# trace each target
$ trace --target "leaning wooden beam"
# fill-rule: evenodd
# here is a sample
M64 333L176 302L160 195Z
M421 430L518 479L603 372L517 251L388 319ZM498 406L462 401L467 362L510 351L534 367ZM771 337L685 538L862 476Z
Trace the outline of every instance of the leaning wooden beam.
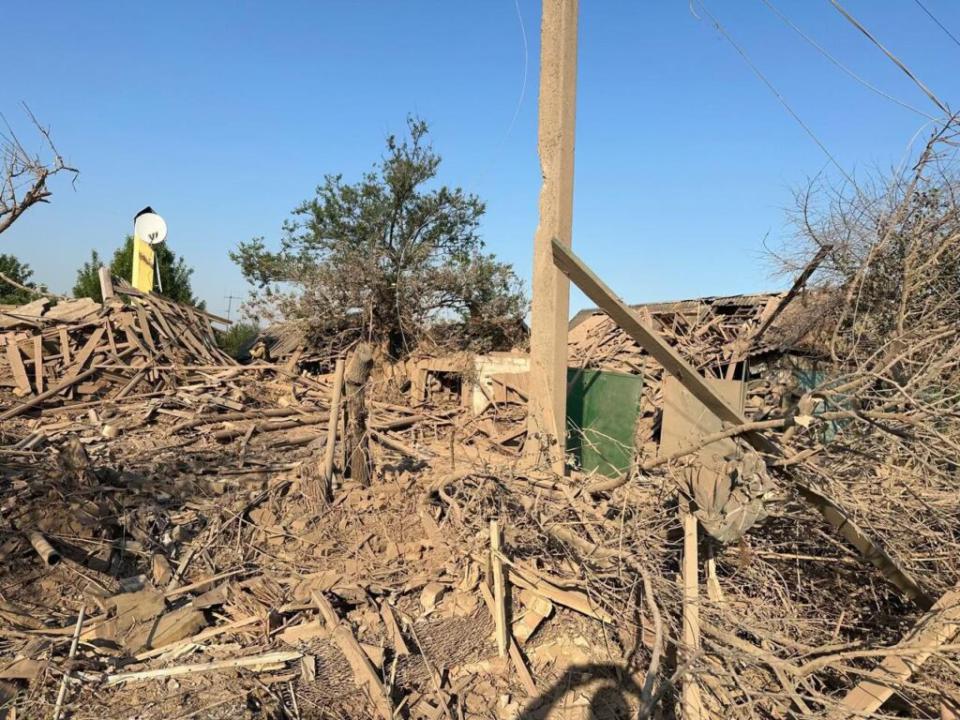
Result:
M845 696L831 718L850 718L870 716L880 710L881 706L896 693L897 685L904 682L944 644L949 643L960 631L960 584L943 595L894 649L901 648L903 653L888 655L873 674L876 679L864 680Z
M330 637L345 656L354 674L357 686L365 686L374 705L382 720L393 720L393 705L376 671L363 651L349 626L342 622L330 602L320 592L312 592L312 598L330 631Z
M747 421L743 415L726 403L722 396L671 346L651 328L644 325L623 301L618 297L568 248L555 240L552 244L554 263L565 274L622 329L695 397L723 422L733 426L745 425ZM888 553L851 519L843 511L837 504L822 493L803 483L785 468L780 468L781 472L797 487L801 495L813 505L831 525L908 598L914 600L922 607L929 608L933 601L910 575ZM746 432L743 436L753 447L762 453L779 457L784 456L779 446L758 432Z
M790 289L756 331L748 339L748 345L757 343L778 317L803 288L806 283L832 249L833 245L824 245L814 256L795 280Z
M25 395L31 393L31 388L19 348L16 341L7 341L7 356L17 387L18 392Z
M46 400L56 395L65 389L97 372L100 368L95 366L75 376L68 378L62 382L40 394L35 396L28 401L21 403L7 410L0 415L0 421L4 421L21 414L36 406L41 404Z
M558 587L535 575L527 569L512 562L507 572L507 578L511 584L527 589L557 604L608 624L615 624L615 618L595 603L583 592Z

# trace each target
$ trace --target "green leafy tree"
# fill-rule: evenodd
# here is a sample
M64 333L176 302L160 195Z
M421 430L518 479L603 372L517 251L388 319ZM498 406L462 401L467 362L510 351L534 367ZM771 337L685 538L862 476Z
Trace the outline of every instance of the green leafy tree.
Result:
M251 322L235 322L226 331L218 332L217 337L218 345L222 350L235 359L244 360L249 357L249 352L260 332L258 324Z
M99 254L96 250L91 250L91 260L84 263L77 273L77 278L72 291L75 298L88 297L102 303L102 297L98 273L100 267L104 264Z
M206 304L193 296L190 278L194 270L187 266L185 260L177 255L164 243L155 247L155 262L159 268L160 284L154 288L156 292L177 302L203 308ZM98 253L94 249L91 253L91 259L79 269L73 291L74 297L90 297L102 303L98 272L103 263ZM133 237L128 235L123 245L115 251L109 266L113 275L127 279L132 276L133 256Z
M0 254L0 273L10 281L0 278L0 304L11 305L20 305L31 301L38 296L32 290L37 289L36 284L30 281L34 271L25 263L21 263L15 256L7 254Z
M262 317L275 313L304 325L318 338L337 333L364 337L383 343L394 357L410 350L423 335L440 325L455 331L465 345L509 346L522 326L527 303L513 269L484 252L478 226L485 209L479 197L435 182L441 160L429 144L427 123L410 117L405 138L387 137L385 155L356 183L346 183L340 174L327 175L312 197L298 206L284 224L279 251L268 250L262 237L241 243L231 257L255 288L253 301Z

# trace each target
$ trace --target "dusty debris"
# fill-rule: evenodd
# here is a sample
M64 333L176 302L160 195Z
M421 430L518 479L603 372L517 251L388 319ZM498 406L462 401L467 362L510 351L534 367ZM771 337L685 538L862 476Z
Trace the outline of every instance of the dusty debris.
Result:
M956 580L952 561L916 532L915 518L933 510L937 523L952 506L943 485L897 493L900 515L853 503L851 488L898 487L890 462L871 463L870 485L825 439L827 431L859 443L881 423L916 432L915 414L825 404L792 376L814 353L786 340L779 326L793 313L784 295L703 301L702 306L647 308L643 317L699 374L744 386L743 427L704 414L679 428L670 417L668 373L604 317L591 315L571 333L573 367L625 370L644 377L643 403L631 471L622 477L565 476L520 461L526 430L524 373L490 371L480 414L441 371L411 396L397 367L379 366L360 352L341 357L305 352L310 362L235 364L216 353L209 318L118 285L116 298L104 306L39 304L5 316L4 387L0 557L10 578L0 613L0 678L12 685L15 705L28 717L51 705L65 686L64 716L99 719L135 705L143 718L256 716L457 718L617 717L616 711L676 717L684 687L695 688L705 714L778 717L852 707L863 689L893 705L899 695L937 705L949 690L943 648L953 641L953 612L933 604ZM912 597L858 555L879 547L918 588ZM687 548L695 596L677 581L683 565L681 503L693 505ZM778 453L754 450L742 438L756 432L778 445ZM700 631L684 634L683 616L695 599ZM926 646L897 665L884 648L912 653L914 640ZM74 658L68 651L80 612L86 613ZM800 487L826 498L825 513L809 504ZM784 467L803 481L786 485ZM910 515L903 530L891 518Z

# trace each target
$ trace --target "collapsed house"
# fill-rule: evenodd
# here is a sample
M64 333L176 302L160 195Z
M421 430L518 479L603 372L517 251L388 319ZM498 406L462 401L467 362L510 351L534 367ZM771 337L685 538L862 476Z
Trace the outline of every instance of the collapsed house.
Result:
M588 470L582 445L569 478L523 462L526 418L525 358L517 354L417 359L403 366L372 367L358 347L329 372L307 373L287 359L239 364L217 351L211 317L116 283L116 296L106 303L64 302L3 311L0 386L4 387L0 554L5 580L0 615L0 703L8 716L96 717L435 718L569 719L691 716L694 699L700 717L862 716L878 709L930 718L955 706L950 657L928 650L953 638L949 558L930 558L929 537L950 525L947 517L924 533L912 519L897 529L886 520L891 501L917 512L923 506L885 483L882 505L857 506L850 495L873 493L869 479L851 473L826 506L805 505L775 479L772 459L750 450L622 327L601 311L585 311L571 322L569 379L587 420L600 421L631 405L617 467L608 466L609 446ZM821 444L836 415L806 400L805 374L823 372L820 358L788 315L809 316L812 298L772 294L639 306L632 314L719 388L754 424L804 447L791 465L834 450ZM944 487L915 483L910 491L949 513ZM917 584L918 564L942 569L940 584ZM899 666L883 647L925 647ZM866 546L883 573L856 557ZM892 546L862 545L880 531ZM690 536L691 517L703 530Z
M817 384L820 350L806 337L809 325L802 320L811 299L803 296L791 303L787 292L712 297L630 306L651 328L686 358L695 359L694 367L705 376L742 382L745 408L751 419L760 419L785 409ZM634 438L641 457L654 457L658 451L663 407L663 387L666 374L662 366L602 310L585 308L570 321L569 342L569 365L579 371L593 370L637 376L643 385Z

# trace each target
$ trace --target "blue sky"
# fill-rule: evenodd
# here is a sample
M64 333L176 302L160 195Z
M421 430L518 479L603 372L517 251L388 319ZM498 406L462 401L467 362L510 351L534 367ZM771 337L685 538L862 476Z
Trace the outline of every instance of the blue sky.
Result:
M440 179L478 193L489 206L482 230L488 245L529 281L539 185L536 133L540 0L518 0L527 39L527 88L521 96L526 55L515 0L373 0L293 2L168 2L95 2L2 3L5 78L0 110L25 139L32 139L18 106L22 100L50 127L62 154L82 171L75 187L57 180L52 204L34 208L2 236L3 251L16 253L54 290L70 290L76 270L94 248L109 254L131 230L133 213L149 203L169 221L169 245L195 268L194 287L213 312L224 312L227 295L245 295L247 287L226 253L240 241L260 235L275 243L284 217L331 171L355 178L380 156L384 135L402 129L407 112L430 121L435 148L445 157ZM827 159L704 16L696 17L685 0L633 2L583 0L580 13L574 248L619 293L632 303L779 288L762 246L788 238L792 192L823 169ZM925 119L860 86L819 54L759 0L708 0L707 5L849 173L863 173L897 164ZM845 5L950 105L960 105L960 48L911 0L846 0ZM784 14L867 80L923 111L933 113L934 105L825 0L771 0ZM923 0L925 7L960 37L960 2ZM574 293L572 311L587 303Z

